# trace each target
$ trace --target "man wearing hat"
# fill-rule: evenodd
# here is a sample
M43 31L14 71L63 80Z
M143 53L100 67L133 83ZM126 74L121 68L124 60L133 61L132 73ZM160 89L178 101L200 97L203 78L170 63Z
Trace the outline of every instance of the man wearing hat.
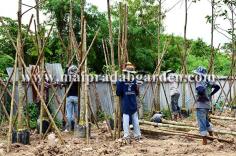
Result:
M141 139L141 135L137 110L137 102L136 97L139 93L139 90L137 84L136 79L131 80L129 76L132 75L136 74L134 66L129 62L127 64L126 62L124 69L122 70L124 75L125 75L125 80L121 81L118 80L116 84L117 85L116 94L121 97L123 119L123 123L124 137L123 137L126 142L130 143L129 126L130 119L132 122L134 130L134 134L135 140L139 141Z
M203 143L201 144L206 145L207 143L207 139L206 137L208 132L210 136L213 136L213 132L212 125L209 121L208 115L211 108L211 98L220 88L220 86L211 81L210 82L207 78L206 80L207 72L206 68L202 67L198 67L197 69L193 71L198 77L199 81L196 84L196 91L197 95L196 106L196 114L199 128L200 134L201 135L203 139Z
M78 110L78 84L79 86L77 79L76 81L77 72L78 68L74 65L71 65L70 67L66 69L66 73L65 73L69 79L67 79L67 84L70 84L72 80L72 85L67 95L66 102L66 113L67 121L66 128L65 132L70 131L74 129L74 127L76 120L74 119L78 118L79 115Z

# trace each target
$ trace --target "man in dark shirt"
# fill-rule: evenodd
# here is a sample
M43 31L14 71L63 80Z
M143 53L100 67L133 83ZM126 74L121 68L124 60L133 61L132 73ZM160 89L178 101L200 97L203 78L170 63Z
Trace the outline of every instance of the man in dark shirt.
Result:
M129 129L129 122L131 118L134 130L134 136L137 141L139 141L141 137L141 134L139 124L137 109L137 102L136 97L139 93L139 92L136 80L127 79L127 75L133 74L135 73L134 68L131 63L128 62L123 72L126 76L125 80L123 81L117 81L116 85L117 85L116 95L121 97L123 120L124 137L125 141L130 142Z
M66 111L67 121L66 128L65 132L70 131L74 129L75 119L78 118L79 115L78 110L78 84L79 86L77 79L77 70L78 68L74 65L73 65L68 68L68 69L67 68L65 73L67 77L67 83L65 83L69 85L71 82L73 83L67 95L66 102Z

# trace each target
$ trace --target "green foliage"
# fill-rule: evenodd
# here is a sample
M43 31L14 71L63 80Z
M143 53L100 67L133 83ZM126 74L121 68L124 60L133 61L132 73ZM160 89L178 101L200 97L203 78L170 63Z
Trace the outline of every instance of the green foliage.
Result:
M128 46L129 60L136 66L137 70L145 70L152 74L157 64L158 49L157 44L157 38L158 34L157 30L159 25L157 20L158 6L154 0L127 0L129 8L128 21ZM58 62L65 66L67 61L67 53L62 44L58 36L58 31L67 47L68 45L69 33L68 26L70 2L69 0L48 0L43 3L41 10L50 17L48 21L42 24L42 31L39 33L43 36L47 28L54 22L56 26L53 30L44 49L46 60L46 62L54 63ZM107 14L98 11L97 7L86 3L85 12L85 17L88 23L87 30L87 46L89 46L99 26L101 30L88 56L88 66L91 72L102 73L110 73L111 68L107 66L104 66L105 62L102 44L102 38L108 43L109 34L108 27ZM164 28L162 25L161 30L161 49L160 53L162 53L167 42L169 42L167 52L164 56L163 62L161 68L162 71L169 69L172 69L180 72L183 60L181 60L184 42L183 37L170 35L164 33ZM8 18L4 18L4 20L6 27L0 25L0 59L1 63L0 68L0 76L5 76L6 74L5 68L9 66L13 66L15 54L15 50L6 33L7 29L16 41L17 33L17 22ZM208 63L210 58L211 52L211 47L200 39L195 40L187 40L188 47L190 50L187 55L187 66L189 73L199 65L208 67ZM27 65L36 63L38 55L37 47L34 45L35 35L26 35L27 25L23 25L23 29L22 34L25 39L24 51L26 63ZM215 73L225 75L229 73L230 58L226 55L223 55L222 52L217 51L215 57ZM112 8L112 18L115 55L115 62L118 62L117 58L119 23L119 7L116 3ZM73 6L73 29L75 33L76 40L80 42L80 0L75 0ZM229 11L217 9L217 16L228 17ZM224 46L224 52L230 53L232 47L232 42ZM224 5L230 5L230 1L224 1ZM209 15L207 18L209 23L211 18ZM163 12L162 18L166 18ZM73 63L76 63L76 58ZM217 1L218 6L220 2ZM108 46L108 52L110 47Z
M29 118L30 128L34 129L35 128L37 127L37 120L40 113L38 108L36 104L34 103L29 103L28 105L27 103L26 111L28 112ZM26 112L25 113L26 115Z
M0 77L5 77L6 75L6 71L4 70L8 67L12 67L14 63L14 59L9 55L5 54L1 54L0 52L0 63L1 61L0 66Z
M170 119L172 118L171 115L170 111L168 109L164 109L162 110L163 116L164 118L169 120Z
M104 121L105 119L105 113L102 111L98 111L97 113L98 121Z

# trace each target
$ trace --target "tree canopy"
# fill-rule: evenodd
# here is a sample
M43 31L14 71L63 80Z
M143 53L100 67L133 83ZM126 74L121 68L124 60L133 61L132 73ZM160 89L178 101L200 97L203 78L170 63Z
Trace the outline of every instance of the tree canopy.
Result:
M129 11L128 16L128 51L130 60L137 68L137 70L144 70L152 73L155 69L157 62L158 50L157 44L158 28L157 11L159 6L152 0L146 1L145 3L141 0L128 0ZM46 62L60 62L65 68L66 62L66 49L62 46L61 38L68 47L69 33L68 23L69 19L70 0L46 0L40 9L46 14L50 15L48 20L43 25L45 31L48 29L49 25L55 24L52 32L48 39L48 42L45 49ZM91 50L88 60L89 72L102 73L105 62L102 43L102 38L108 43L109 36L107 13L98 11L97 7L90 4L86 4L85 11L85 17L88 23L87 36L88 45L90 44L97 29L100 27L101 30ZM164 56L163 63L161 67L162 71L169 69L172 69L181 72L182 52L184 41L183 37L165 33L165 27L161 27L161 53L166 45L168 45L166 54ZM0 59L1 63L0 68L0 74L6 74L5 69L9 66L13 66L15 51L6 33L7 29L16 39L17 31L17 22L8 18L3 18L6 26L0 25ZM188 71L190 72L198 66L208 66L209 60L211 53L211 47L200 38L196 40L187 40L189 50L187 56L187 61ZM23 25L23 36L26 36L24 48L25 57L27 64L34 64L38 56L37 51L34 45L35 39L34 32L27 34L27 25ZM216 48L215 53L215 73L222 75L226 75L229 73L231 60L228 54ZM119 4L112 5L112 23L114 39L115 59L117 65L117 55L119 23ZM80 42L80 10L80 0L74 0L73 7L73 29L77 41ZM166 18L164 12L162 18ZM228 50L227 46L224 47Z

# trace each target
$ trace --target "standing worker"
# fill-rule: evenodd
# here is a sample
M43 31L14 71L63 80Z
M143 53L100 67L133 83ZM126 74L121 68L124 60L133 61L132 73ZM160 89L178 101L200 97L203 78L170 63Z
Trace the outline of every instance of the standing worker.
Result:
M78 76L77 72L78 68L74 65L72 65L68 68L67 68L65 73L68 79L67 80L67 84L73 83L67 95L66 102L66 114L67 120L65 133L66 132L74 130L74 126L77 121L76 118L77 120L79 116L78 109L78 86L79 84L77 80L77 76Z
M203 140L202 144L205 145L207 144L207 134L208 132L210 136L213 136L213 132L212 125L210 122L208 117L209 111L211 108L211 98L220 88L220 86L211 81L210 81L206 78L207 74L207 72L206 68L202 67L198 67L197 69L193 71L197 76L199 80L196 84L197 99L196 106L196 113L200 135L202 136Z
M180 108L178 103L180 95L180 90L179 92L178 85L176 75L174 71L170 70L169 70L166 72L166 76L168 80L170 83L170 91L171 101L171 105L173 117L174 120L177 121L179 115L179 118L183 118L181 117L181 113Z
M119 81L118 80L116 86L117 84L116 94L121 97L123 120L123 124L124 136L123 138L126 143L130 143L129 127L129 123L131 119L134 130L134 137L136 141L140 141L141 137L141 133L140 131L138 115L137 108L137 100L136 96L140 95L139 94L139 90L137 84L136 79L131 80L131 75L135 76L133 75L136 73L135 70L134 66L129 62L127 63L126 63L124 69L123 68L123 73L125 76L125 80Z

